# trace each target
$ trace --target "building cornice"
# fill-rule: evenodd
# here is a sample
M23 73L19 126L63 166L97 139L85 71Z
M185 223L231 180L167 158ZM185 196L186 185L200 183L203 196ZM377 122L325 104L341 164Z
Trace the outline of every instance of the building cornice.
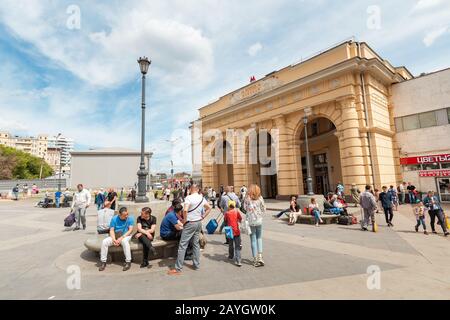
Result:
M322 80L346 73L358 71L359 72L372 72L380 79L387 83L396 83L404 80L401 76L391 71L383 62L376 58L370 59L355 57L302 78L293 81L268 91L255 95L235 104L213 113L198 119L203 122L213 121L223 116L238 112L251 106L265 103L280 95L284 95Z

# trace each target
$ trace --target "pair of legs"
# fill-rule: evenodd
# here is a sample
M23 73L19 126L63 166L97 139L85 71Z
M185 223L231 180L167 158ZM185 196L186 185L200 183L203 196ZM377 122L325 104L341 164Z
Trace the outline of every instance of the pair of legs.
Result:
M383 207L384 212L385 216L386 224L387 222L388 226L392 226L393 213L393 209L392 207L388 207L388 208Z
M212 208L214 209L215 207L215 199L213 199L211 200L212 204Z
M435 222L436 218L437 218L439 222L444 233L444 234L448 234L448 232L445 221L444 217L441 210L437 209L438 210L429 210L430 219L430 223L431 227L433 233L436 233L435 228Z
M56 208L59 208L60 206L60 198L55 198L55 202Z
M125 261L126 265L123 270L125 271L129 269L130 268L131 258L131 251L129 241L130 243L131 237L132 236L129 236L122 239L120 246L122 247L125 257ZM105 269L107 258L108 251L109 247L113 245L113 241L111 237L108 237L103 240L101 248L101 255L100 259L102 263L102 265L99 270L102 271Z
M141 267L145 267L149 265L148 260L150 250L154 256L156 253L156 252L152 245L152 240L147 237L148 236L143 234L138 238L139 242L143 245L143 261Z
M300 214L294 211L291 211L289 214L289 225L294 225L297 223L298 215Z
M82 224L84 230L86 227L86 217L85 217L87 208L83 207L75 207L74 209L76 225L75 231L76 230L80 229L80 225Z
M323 221L320 216L321 214L320 215L320 210L313 210L313 212L315 220L315 225L318 226L319 226L319 223L323 223Z
M416 198L413 192L409 192L408 194L409 198L409 202L410 204L414 204L416 200Z
M195 269L198 269L200 265L200 243L199 245L200 234L202 230L202 224L200 220L196 222L189 222L185 224L181 234L178 250L177 260L175 266L176 271L180 272L182 270L185 258L187 248L192 240L193 256L193 264Z
M241 239L240 235L238 236L234 236L234 238L233 239L229 239L229 259L234 259L234 260L237 265L241 265L241 250L242 246L241 243Z
M284 210L277 214L276 217L279 218L284 214L285 214L290 212L290 209L285 209L287 210Z
M374 226L375 222L375 214L374 210L367 209L363 209L363 215L364 213L363 219L363 223L362 228L365 230L369 229L368 228L369 222L369 218Z
M420 225L424 226L423 227L424 233L427 234L425 221L425 217L423 215L422 217L418 217L416 226L415 227L416 232L420 231L419 230Z
M254 259L254 266L262 266L264 265L264 261L262 259L263 246L262 241L262 225L258 226L250 226L251 233L250 235L251 245L252 255Z
M405 192L401 192L400 195L400 199L399 197L400 201L400 205L404 204L405 202Z

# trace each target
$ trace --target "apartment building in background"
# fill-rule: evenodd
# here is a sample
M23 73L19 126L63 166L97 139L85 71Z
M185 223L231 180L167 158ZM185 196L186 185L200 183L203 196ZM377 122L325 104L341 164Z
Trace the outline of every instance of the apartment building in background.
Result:
M0 144L20 150L45 160L54 170L56 174L59 172L60 160L62 165L62 171L66 173L70 172L70 162L71 158L70 154L74 149L74 140L61 135L55 136L49 136L46 134L40 134L36 137L32 136L23 136L13 135L8 132L0 131Z

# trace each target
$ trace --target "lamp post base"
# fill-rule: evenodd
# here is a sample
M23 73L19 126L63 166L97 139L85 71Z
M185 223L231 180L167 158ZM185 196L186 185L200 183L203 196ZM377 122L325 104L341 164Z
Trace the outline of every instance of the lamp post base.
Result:
M137 196L135 202L136 203L144 203L149 202L149 198L146 196Z

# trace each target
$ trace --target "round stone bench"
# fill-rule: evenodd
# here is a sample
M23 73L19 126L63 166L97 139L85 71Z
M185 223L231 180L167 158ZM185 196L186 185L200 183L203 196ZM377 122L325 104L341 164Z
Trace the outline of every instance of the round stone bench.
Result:
M178 241L174 240L167 241L157 237L151 242L153 246L156 250L157 254L155 255L149 254L149 260L165 258L176 257L178 248ZM85 247L89 250L95 252L99 256L100 254L102 242L105 238L110 235L105 234L97 235L87 239L84 243ZM133 236L130 245L133 261L142 261L142 255L143 245ZM108 250L108 261L123 261L124 259L123 248L120 246L110 246Z

